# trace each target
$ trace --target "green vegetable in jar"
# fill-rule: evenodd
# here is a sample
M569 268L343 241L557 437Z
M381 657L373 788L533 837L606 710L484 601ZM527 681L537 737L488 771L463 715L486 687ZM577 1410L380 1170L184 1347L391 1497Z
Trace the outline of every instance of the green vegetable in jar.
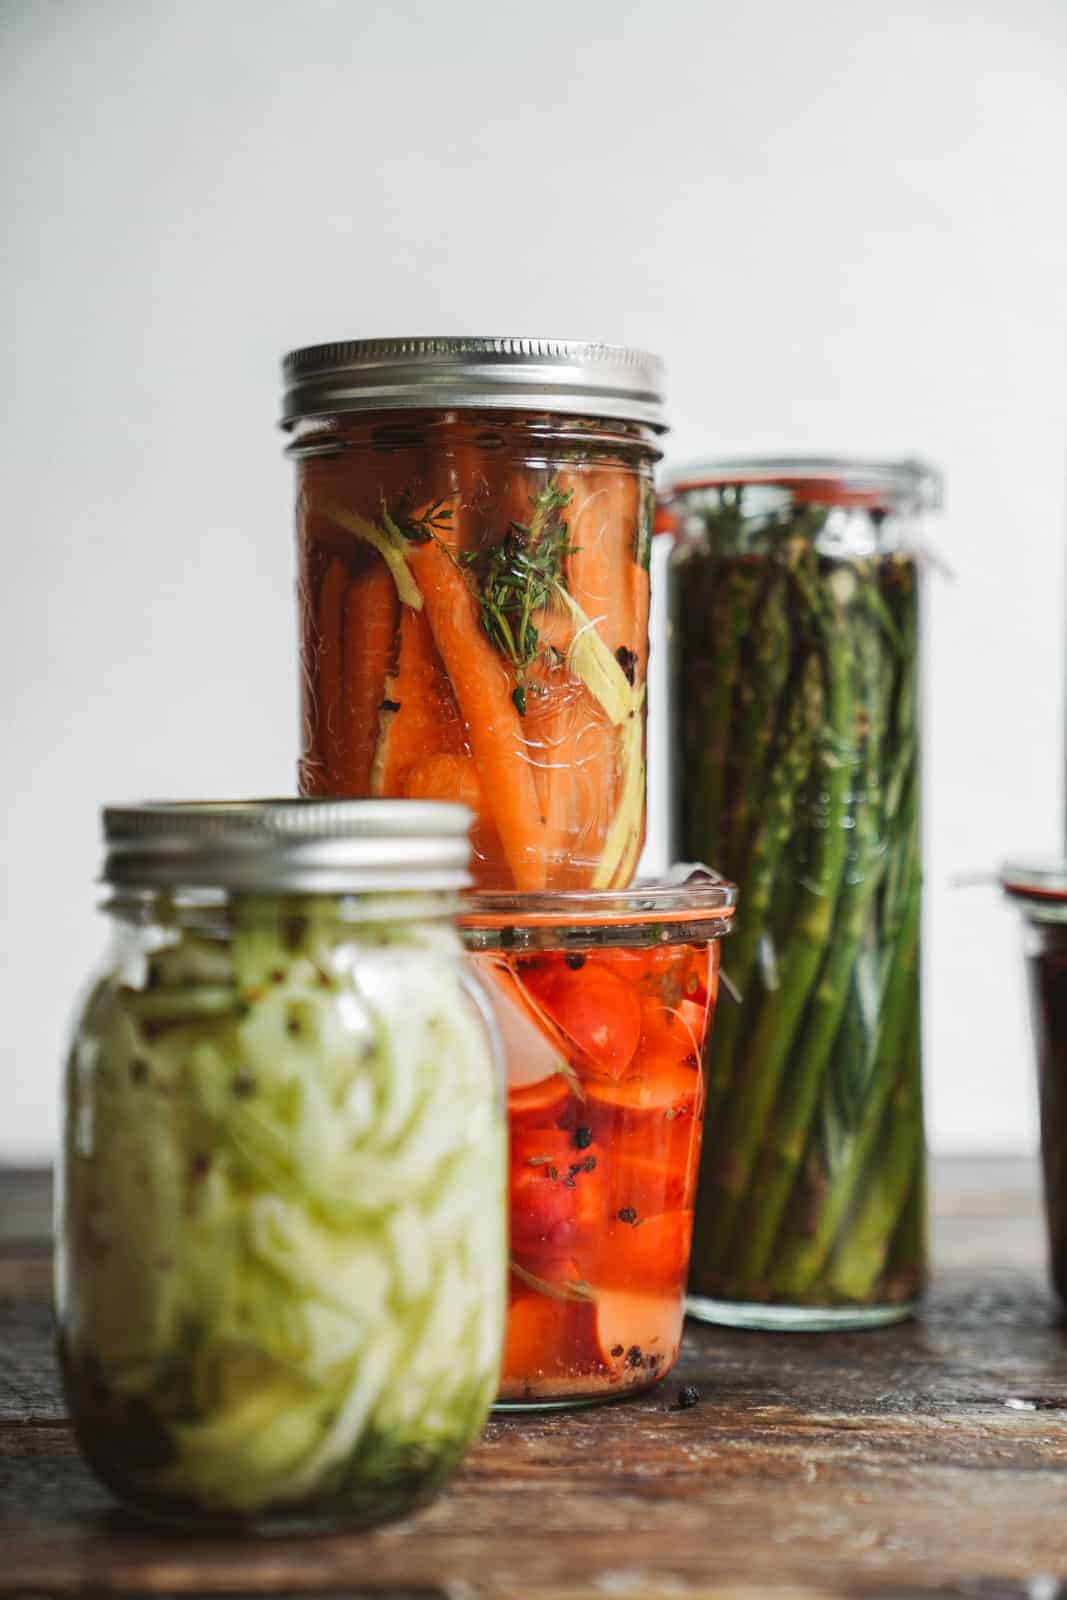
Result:
M782 1307L863 1320L890 1320L908 1309L923 1281L924 1255L918 953L920 883L917 565L874 496L861 501L829 483L749 483L740 474L683 496L689 533L672 557L676 853L687 859L707 859L743 886L724 975L741 1004L723 1004L713 1039L706 1129L690 1276L693 1307L716 1319L745 1321L747 1305L758 1323L772 1325Z
M377 1520L422 1498L440 1482L483 1422L498 1380L505 1283L503 1116L483 1022L460 995L455 934L449 925L345 919L331 899L236 898L224 922L177 914L154 942L131 935L125 964L98 983L85 1008L69 1064L60 1269L63 1358L81 1444L103 1478L140 1509L168 1517L231 1518L334 1508L343 1520Z

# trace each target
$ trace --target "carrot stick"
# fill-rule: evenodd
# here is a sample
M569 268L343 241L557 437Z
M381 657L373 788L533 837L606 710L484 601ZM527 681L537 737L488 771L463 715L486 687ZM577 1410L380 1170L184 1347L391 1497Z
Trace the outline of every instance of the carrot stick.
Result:
M512 700L513 682L509 671L484 634L476 602L452 555L436 540L412 545L408 560L424 599L425 614L463 716L482 787L517 888L525 892L540 890L545 884L544 827L519 716Z
M343 609L348 577L346 566L335 557L328 567L319 591L317 616L319 637L316 682L314 694L318 752L321 764L317 793L336 793L341 755L343 658L342 649Z
M647 658L648 573L635 557L641 507L641 485L637 476L621 467L599 472L559 474L560 487L574 490L569 517L569 543L577 547L567 561L568 590L591 618L613 654L631 652L643 671Z
M558 673L552 669L544 658L538 657L528 668L525 681L528 689L527 710L522 719L522 728L541 813L547 822L547 789L552 741L551 730L558 703ZM546 836L546 853L548 849L548 841Z
M385 682L377 728L377 742L370 770L370 791L375 796L403 797L408 772L420 759L443 752L456 753L463 751L463 734L459 713L424 614L402 606L396 671Z
M579 718L578 704L585 696L581 686L574 683L565 665L548 666L542 656L529 669L530 692L524 730L528 743L532 768L545 821L545 854L548 886L558 886L556 880L569 861L575 797L576 730Z
M628 470L616 467L602 475L606 504L605 519L602 536L607 555L606 640L613 652L623 661L622 651L636 655L636 629L633 611L634 595L631 580L634 564L634 549L639 507L637 478Z
M370 792L370 778L382 702L386 699L386 680L391 668L396 645L398 606L395 581L383 562L377 562L352 583L345 602L344 615L343 706L344 718L339 767L339 788L342 793L363 797Z
M567 513L569 544L572 548L565 565L568 590L612 649L616 647L612 637L614 627L609 628L608 610L613 586L609 571L612 554L609 532L611 494L595 472L560 471L557 478L560 489L572 495Z
M631 612L634 622L634 638L631 646L636 656L634 677L636 683L643 682L647 676L649 641L650 576L648 569L635 561L630 573L632 595Z
M467 805L477 816L482 808L482 794L477 772L471 757L462 753L439 752L423 758L415 763L408 772L404 785L405 797L412 799L453 801Z
M563 471L558 474L559 487L573 496L567 511L569 554L565 562L566 589L612 652L616 628L611 613L616 582L611 570L613 551L611 535L612 499L610 480L590 471ZM591 705L586 707L588 714L576 719L570 735L568 755L572 770L570 845L579 882L587 881L588 868L596 863L606 832L614 783L616 731Z
M573 735L576 797L572 850L582 871L578 883L589 884L589 871L599 862L615 807L619 733L612 726L599 706L587 698Z

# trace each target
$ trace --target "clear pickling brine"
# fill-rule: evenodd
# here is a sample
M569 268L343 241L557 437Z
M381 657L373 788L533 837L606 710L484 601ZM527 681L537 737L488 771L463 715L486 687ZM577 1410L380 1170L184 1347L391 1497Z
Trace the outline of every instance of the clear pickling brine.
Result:
M76 1020L67 1068L57 1224L57 1323L70 1417L86 1457L102 1479L133 1511L195 1529L292 1532L375 1523L420 1503L444 1481L481 1426L498 1383L506 1277L505 1134L496 1049L484 997L473 996L447 884L462 880L466 817L446 807L343 807L288 802L241 806L137 807L108 813L111 946Z

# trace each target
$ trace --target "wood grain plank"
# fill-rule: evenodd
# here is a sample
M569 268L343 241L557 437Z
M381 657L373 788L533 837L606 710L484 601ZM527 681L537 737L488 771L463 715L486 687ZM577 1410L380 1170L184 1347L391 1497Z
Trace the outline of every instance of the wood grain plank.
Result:
M1049 1599L1067 1594L1067 1413L1067 1333L1042 1271L1043 1246L1030 1168L970 1163L938 1170L937 1279L920 1321L864 1334L776 1336L690 1327L677 1373L647 1398L594 1410L493 1420L445 1495L421 1514L364 1536L248 1542L180 1538L147 1530L122 1514L82 1466L67 1428L52 1361L48 1262L19 1246L0 1254L0 1593L49 1595L375 1595L452 1600L704 1600L713 1596L807 1600L844 1595ZM674 1403L681 1383L698 1385L702 1403L683 1412Z

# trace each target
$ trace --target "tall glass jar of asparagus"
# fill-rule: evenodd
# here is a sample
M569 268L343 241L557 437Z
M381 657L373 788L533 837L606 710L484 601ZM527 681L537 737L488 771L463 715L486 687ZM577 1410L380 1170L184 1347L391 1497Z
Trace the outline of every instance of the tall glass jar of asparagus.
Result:
M724 974L735 1003L723 1001L712 1049L706 1128L690 1276L690 1311L709 1320L745 1326L803 1329L879 1325L911 1313L925 1275L925 1163L921 1089L920 918L919 534L922 516L939 502L939 478L922 463L807 460L719 462L674 476L661 515L676 536L669 563L674 848L677 857L709 861L744 887Z

